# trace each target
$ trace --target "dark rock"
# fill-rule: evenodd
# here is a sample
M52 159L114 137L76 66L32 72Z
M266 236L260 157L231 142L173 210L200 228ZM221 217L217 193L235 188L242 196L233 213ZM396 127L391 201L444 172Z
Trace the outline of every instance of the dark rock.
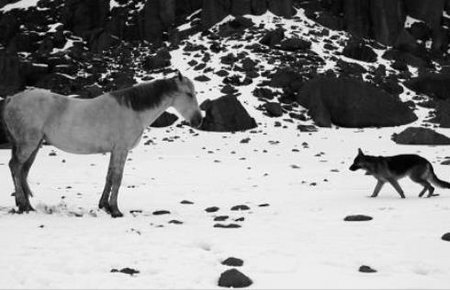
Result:
M154 210L153 215L163 215L170 214L170 211L164 210L157 210L159 211L155 211Z
M251 117L235 96L226 96L215 100L207 102L205 106L206 114L201 127L202 130L209 131L226 132L247 130L257 127L256 121Z
M218 286L222 287L233 288L240 288L249 287L253 283L251 279L236 269L229 269L222 273L220 277L218 282Z
M291 38L283 40L280 44L280 49L287 51L293 51L310 49L311 45L311 42L309 41L298 38Z
M278 29L270 31L267 32L260 41L261 44L273 47L276 45L281 43L281 42L284 38L284 30L280 28L281 29Z
M446 233L440 238L445 241L449 241L450 243L450 231L449 233Z
M5 96L16 93L23 89L25 84L25 80L23 75L21 69L19 58L17 54L7 53L0 50L0 97Z
M0 121L0 144L4 144L9 143L9 141L7 135L5 126L4 126L2 121ZM3 112L4 100L0 99L0 120L3 120Z
M262 99L271 100L276 96L276 93L269 89L265 88L255 88L254 92L253 90L253 95L258 98Z
M244 261L238 258L230 257L220 263L223 265L235 267L238 267L243 266Z
M183 222L178 220L170 220L169 223L170 224L180 225L184 223Z
M229 229L236 228L240 228L241 226L237 224L233 224L233 223L231 224L215 224L214 227L217 228L222 228Z
M214 218L214 221L224 221L228 219L230 217L228 216L218 216Z
M183 204L187 204L190 205L195 204L193 202L186 200L184 200L179 203Z
M174 114L166 112L165 112L160 116L149 126L158 128L167 127L173 125L178 119L178 117Z
M118 272L130 275L138 274L141 272L135 269L126 267L127 268L122 268L121 270L115 269L113 269L109 272L113 273L117 273Z
M201 82L206 82L211 80L210 78L204 75L202 75L195 77L194 80Z
M345 216L344 221L369 221L373 219L372 217L364 215L350 215L346 217Z
M269 103L264 104L265 110L266 108L267 114L271 117L279 117L283 115L283 111L281 105L278 103L273 102L269 102Z
M414 127L410 127L397 134L393 134L392 140L398 144L409 145L450 145L450 138L433 130L428 128Z
M415 78L414 78L409 81L405 82L405 85L412 90L419 93L425 94L432 97L445 100L450 98L450 74L425 74Z
M343 55L347 57L366 62L370 62L370 63L378 61L377 60L377 55L369 46L365 45L363 41L359 40L351 39L346 46L343 51Z
M344 127L352 127L356 128L367 127L380 127L404 125L415 121L417 118L407 104L401 102L399 99L389 95L382 90L368 83L354 79L338 78L317 78L305 84L297 99L300 104L309 109L309 113L317 125L323 127L328 127L332 124Z
M411 34L415 39L424 41L428 40L431 36L431 32L430 28L425 24L427 23L420 22L416 22L412 24L409 30L409 31Z
M230 209L233 211L239 211L250 210L250 208L246 205L238 205L234 206Z
M212 206L214 207L209 207L205 209L206 212L211 213L216 212L220 209L218 207Z
M366 273L376 273L377 271L369 266L363 265L361 267L360 265L359 272Z
M301 74L295 71L288 68L287 69L283 68L284 69L280 69L271 76L270 85L271 87L280 88L289 88L293 91L298 91L303 85L303 78Z
M153 56L148 57L144 59L142 65L144 69L149 70L160 69L165 67L170 66L171 62L170 60L171 58L170 53L166 50L168 49L161 49Z

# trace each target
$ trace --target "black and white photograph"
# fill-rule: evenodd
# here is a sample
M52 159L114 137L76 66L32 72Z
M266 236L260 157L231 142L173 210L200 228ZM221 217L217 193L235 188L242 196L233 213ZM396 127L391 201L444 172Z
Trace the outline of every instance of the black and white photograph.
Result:
M450 281L450 0L0 0L0 289L449 289Z

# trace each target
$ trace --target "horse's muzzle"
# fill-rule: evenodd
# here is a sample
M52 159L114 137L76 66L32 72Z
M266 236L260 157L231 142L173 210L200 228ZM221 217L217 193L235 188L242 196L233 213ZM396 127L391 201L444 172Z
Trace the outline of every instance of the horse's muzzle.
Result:
M191 118L189 122L190 122L191 126L195 127L196 128L200 128L202 124L203 120L203 118L200 112L197 113Z

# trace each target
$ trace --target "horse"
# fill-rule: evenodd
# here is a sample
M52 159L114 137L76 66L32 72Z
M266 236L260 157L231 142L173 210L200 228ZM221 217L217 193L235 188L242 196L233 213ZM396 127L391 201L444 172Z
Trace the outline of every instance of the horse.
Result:
M92 99L85 99L73 98L54 93L44 89L32 88L6 98L3 113L3 120L12 146L11 150L12 154L9 165L15 188L15 201L19 213L34 211L28 198L33 195L26 179L43 140L62 150L70 153L81 154L110 153L110 159L104 189L98 204L99 208L103 209L113 217L123 217L118 207L117 199L128 151L138 144L146 127L158 118L169 107L175 108L178 113L194 127L199 128L202 122L202 115L200 111L193 82L179 72L174 78L162 79L103 94Z

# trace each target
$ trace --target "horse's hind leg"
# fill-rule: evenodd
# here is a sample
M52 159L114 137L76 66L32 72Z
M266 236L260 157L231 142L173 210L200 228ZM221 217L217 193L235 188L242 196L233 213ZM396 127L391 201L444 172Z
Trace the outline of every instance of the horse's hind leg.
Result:
M23 143L17 143L13 145L12 156L9 164L13 178L14 183L15 187L15 198L19 213L32 211L34 210L31 205L29 201L29 197L31 193L26 178L28 174L29 169L34 159L38 149L41 139L35 142Z
M117 200L118 196L118 192L121 184L123 173L124 166L126 161L127 153L128 155L128 150L124 149L126 150L114 151L112 153L112 174L111 172L112 184L111 195L109 200L109 204L110 212L112 217L122 217L123 215L118 208Z

